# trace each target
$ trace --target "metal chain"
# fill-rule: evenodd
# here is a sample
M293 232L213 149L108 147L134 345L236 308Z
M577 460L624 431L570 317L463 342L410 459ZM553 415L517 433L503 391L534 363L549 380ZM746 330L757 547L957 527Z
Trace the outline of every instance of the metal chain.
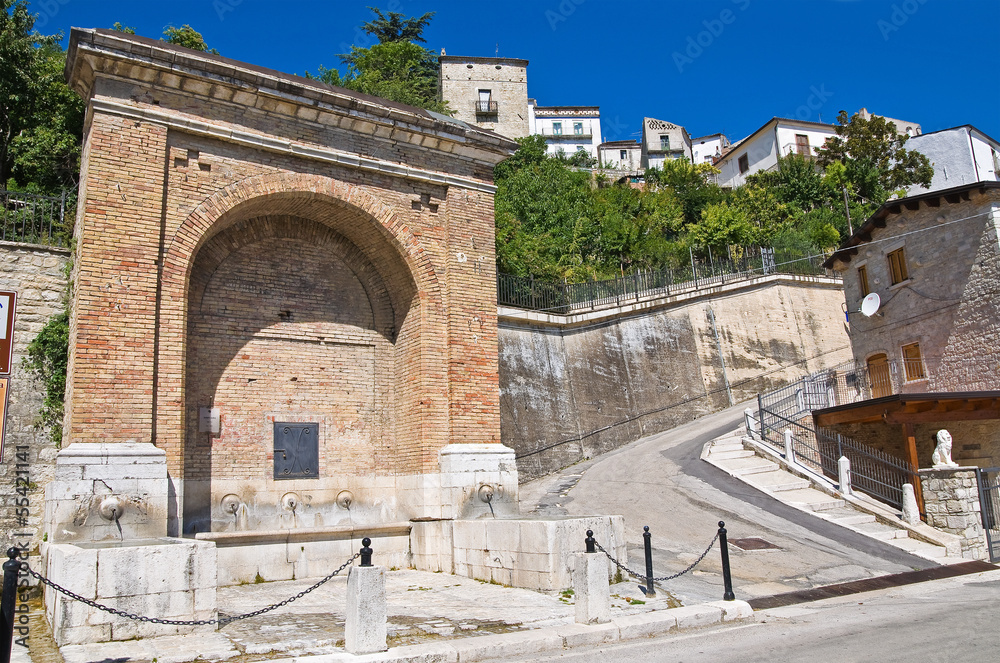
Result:
M187 626L212 625L216 624L224 626L232 622L260 615L287 605L313 591L336 576L355 561L362 553L357 552L336 570L305 590L283 601L249 613L204 620L169 620L138 615L107 606L81 596L72 592L43 576L30 568L26 562L22 562L22 569L42 583L71 598L97 609L132 620L157 624Z
M694 569L698 564L702 562L714 546L719 537L718 532L705 550L693 563L683 570L675 574L668 576L651 578L655 582L663 582L678 578ZM621 570L637 579L646 580L646 575L637 573L618 561L599 544L595 541L596 547L602 551L608 558L612 562Z

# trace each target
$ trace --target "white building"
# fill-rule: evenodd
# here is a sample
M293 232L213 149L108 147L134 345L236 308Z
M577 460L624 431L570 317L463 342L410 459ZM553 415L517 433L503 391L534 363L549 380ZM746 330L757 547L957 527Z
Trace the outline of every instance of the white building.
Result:
M548 153L554 156L561 152L567 156L571 156L578 151L582 150L595 159L599 158L598 146L602 143L599 106L553 106L545 107L537 106L534 99L529 99L527 112L532 135L540 135L545 138Z
M621 171L638 172L641 168L641 145L635 141L624 140L605 142L599 145L599 162L602 167Z
M917 151L928 157L935 169L930 189L914 186L907 191L908 196L980 182L990 182L1000 180L1000 143L971 125L964 125L912 137L905 143L905 148Z
M643 122L643 131L641 144L642 150L642 168L661 168L666 160L685 158L692 162L692 148L690 136L683 126L653 118L646 117Z
M716 159L721 158L722 154L730 145L728 138L723 134L717 133L691 139L692 155L692 162L696 164L703 163L713 164Z
M720 171L718 182L720 186L732 188L743 185L747 175L761 171L771 170L777 167L779 155L784 156L794 153L806 156L815 156L815 149L822 146L829 137L836 135L835 125L775 117L752 134L729 149L715 165Z

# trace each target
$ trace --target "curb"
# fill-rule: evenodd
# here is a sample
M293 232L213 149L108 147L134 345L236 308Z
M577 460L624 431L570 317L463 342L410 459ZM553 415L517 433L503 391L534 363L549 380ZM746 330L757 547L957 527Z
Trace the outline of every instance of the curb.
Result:
M415 645L393 648L385 652L362 655L343 653L273 659L273 663L459 663L514 658L662 636L683 630L698 628L724 623L753 621L753 610L748 602L738 600L713 602L619 617L603 624L586 625L573 623L559 626L509 633L469 637L448 642Z

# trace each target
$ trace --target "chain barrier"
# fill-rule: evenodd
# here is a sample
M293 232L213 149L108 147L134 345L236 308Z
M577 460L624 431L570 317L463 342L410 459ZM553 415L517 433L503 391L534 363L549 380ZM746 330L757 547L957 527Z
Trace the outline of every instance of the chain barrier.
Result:
M159 624L185 626L214 625L224 626L230 623L267 613L291 603L315 590L336 576L361 556L361 552L356 553L337 569L308 588L289 598L253 612L204 620L169 620L138 615L107 606L81 596L72 592L43 576L30 568L26 562L22 562L22 569L40 582L69 597L99 610L135 621Z
M689 572L702 562L714 546L719 537L717 532L716 535L705 550L693 563L683 570L675 574L668 576L651 578L655 582L663 582L675 579ZM633 577L640 580L646 580L647 576L644 574L637 573L621 563L616 559L597 542L595 540L595 546L608 557L609 560L613 563L621 570Z

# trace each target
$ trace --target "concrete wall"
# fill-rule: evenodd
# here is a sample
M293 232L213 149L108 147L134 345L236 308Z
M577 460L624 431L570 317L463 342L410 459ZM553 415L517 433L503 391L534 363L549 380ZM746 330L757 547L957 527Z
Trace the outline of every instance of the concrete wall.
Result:
M752 285L737 286L683 298L671 298L628 308L571 316L555 316L503 309L500 322L501 433L502 443L516 450L520 478L529 479L728 406L727 378L736 403L802 375L847 361L851 357L841 306L842 294L838 280L813 278L767 277Z
M43 387L21 366L27 347L50 318L64 309L67 280L66 266L70 258L67 250L20 244L0 242L0 290L18 292L18 298L14 334L14 348L7 415L4 453L0 467L0 494L8 506L0 515L0 526L7 541L17 545L39 543L31 538L39 533L44 510L43 487L52 476L56 450L50 439L50 430L35 428L44 397ZM18 500L28 499L28 506L14 505L15 496ZM27 496L17 492L18 487L27 488ZM32 537L14 536L22 533L31 533Z
M997 181L1000 177L996 171L994 154L998 149L998 145L981 132L969 126L960 126L910 138L904 146L908 149L917 151L928 157L934 168L934 174L929 190L917 185L908 188L907 195L918 195L933 190L945 189L982 181Z

